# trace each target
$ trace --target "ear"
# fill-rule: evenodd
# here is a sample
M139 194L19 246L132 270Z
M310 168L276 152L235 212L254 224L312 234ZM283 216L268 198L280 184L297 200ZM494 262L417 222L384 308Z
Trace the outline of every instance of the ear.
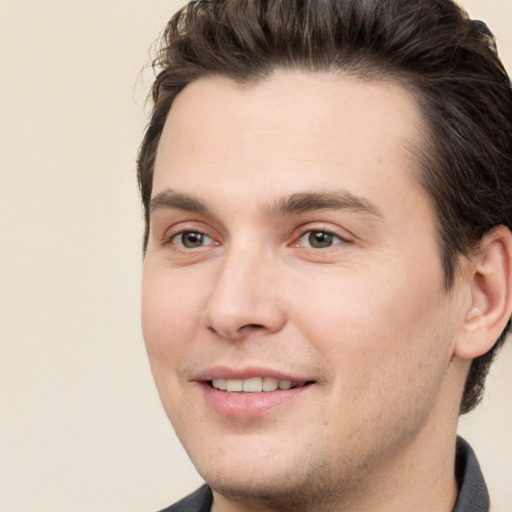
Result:
M465 282L469 288L470 298L470 305L466 306L462 334L456 341L454 355L464 359L471 359L481 356L490 350L496 342L509 320L512 313L512 234L505 226L499 226L488 233L483 237L476 253L469 259L468 264Z

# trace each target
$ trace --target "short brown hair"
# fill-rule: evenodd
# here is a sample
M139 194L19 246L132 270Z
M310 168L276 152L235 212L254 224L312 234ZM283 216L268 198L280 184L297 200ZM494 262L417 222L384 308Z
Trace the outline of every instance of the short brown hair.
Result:
M418 179L428 192L436 210L437 232L447 291L451 287L457 268L458 257L475 249L484 234L498 225L512 226L512 91L509 78L498 57L493 36L483 23L469 18L467 13L450 0L198 0L192 2L175 14L166 27L154 65L159 71L152 88L153 110L138 156L138 176L146 224L144 244L146 248L149 225L149 208L156 152L165 121L175 97L187 84L204 76L219 75L241 82L261 80L277 69L341 72L367 79L389 79L397 81L412 91L420 107L427 127L425 144L417 151L422 173ZM505 340L510 322L490 352L473 360L467 379L460 411L466 413L476 406L482 396L485 378L494 356Z

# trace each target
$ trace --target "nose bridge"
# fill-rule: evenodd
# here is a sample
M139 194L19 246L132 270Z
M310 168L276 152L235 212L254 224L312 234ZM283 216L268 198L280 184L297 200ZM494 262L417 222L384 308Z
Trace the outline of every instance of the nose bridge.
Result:
M284 313L279 306L277 288L274 282L274 260L266 254L263 248L247 239L244 244L234 246L227 250L210 294L205 314L205 322L207 327L223 337L231 339L240 339L244 334L257 330L261 333L275 332L281 328L284 323Z

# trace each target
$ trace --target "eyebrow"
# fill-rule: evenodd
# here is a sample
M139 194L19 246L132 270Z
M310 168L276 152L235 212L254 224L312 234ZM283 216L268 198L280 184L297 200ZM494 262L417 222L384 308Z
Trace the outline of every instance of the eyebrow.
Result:
M279 199L267 208L267 213L272 216L281 216L306 213L312 211L324 209L333 210L349 210L366 213L381 218L382 214L376 206L366 199L355 195L347 191L340 191L336 192L311 192L297 193ZM208 208L199 200L187 194L177 192L169 189L157 194L150 201L150 213L163 209L172 209L203 214L210 213Z
M337 192L296 193L284 198L279 199L275 204L270 207L269 213L274 216L278 216L290 214L299 214L321 209L336 210L341 210L343 209L366 213L381 218L382 214L378 208L372 203L366 199L355 195L347 191L340 191Z
M162 192L156 195L151 199L150 206L150 213L163 209L172 209L205 214L209 213L208 208L200 201L187 194L179 193L169 189Z

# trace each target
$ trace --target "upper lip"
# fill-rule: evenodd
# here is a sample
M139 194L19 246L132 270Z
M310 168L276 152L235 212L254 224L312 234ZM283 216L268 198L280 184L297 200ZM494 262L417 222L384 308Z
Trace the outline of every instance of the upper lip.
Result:
M223 365L219 365L207 368L195 374L193 380L203 382L207 382L214 379L237 380L242 380L259 377L265 377L294 382L310 382L316 380L302 374L293 374L274 369L255 366L239 368L235 368Z

